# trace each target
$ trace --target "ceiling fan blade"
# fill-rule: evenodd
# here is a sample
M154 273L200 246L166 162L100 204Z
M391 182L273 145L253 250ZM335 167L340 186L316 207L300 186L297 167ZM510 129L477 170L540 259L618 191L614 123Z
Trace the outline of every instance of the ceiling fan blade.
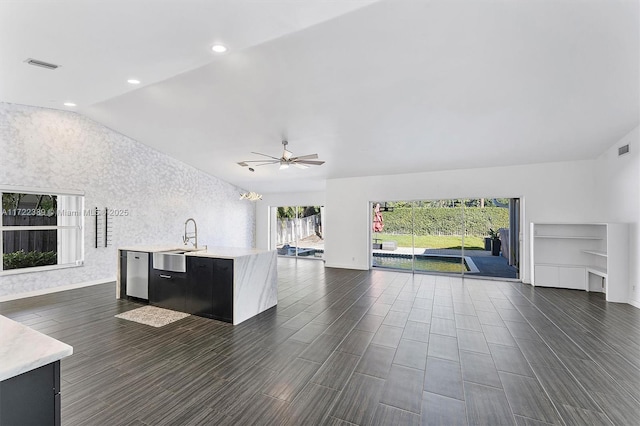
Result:
M275 159L273 160L246 160L242 162L239 162L238 164L243 166L248 163L257 163L255 162L263 163L267 163L272 164L277 163L281 161L280 159Z
M316 159L318 158L318 154L308 154L310 155L305 155L291 158L292 161L301 160L307 160Z
M316 161L302 160L300 161L296 161L294 162L300 164L317 165L321 165L325 163L324 161Z
M273 160L252 160L248 161L238 162L237 164L243 167L249 167L250 170L253 171L252 167L256 167L266 165L270 165L279 163L279 161ZM254 163L259 163L257 164L253 164Z
M259 155L274 159L274 160L278 160L279 162L280 158L279 158L268 155L256 152L250 152L253 154Z
M236 163L243 167L249 167L250 171L255 171L249 166L252 165L255 167L264 165L275 164L279 164L281 169L286 168L292 165L300 169L305 169L312 165L321 165L325 163L324 161L312 161L318 158L318 154L310 154L294 157L292 152L287 149L288 141L284 140L282 141L284 148L281 159L270 155L252 151L251 153L257 155L268 158L261 160L247 160Z

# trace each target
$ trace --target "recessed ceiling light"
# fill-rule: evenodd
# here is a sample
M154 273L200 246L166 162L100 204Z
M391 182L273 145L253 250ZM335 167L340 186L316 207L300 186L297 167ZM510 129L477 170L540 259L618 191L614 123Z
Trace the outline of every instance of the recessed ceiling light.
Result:
M223 53L227 51L227 47L223 46L225 45L218 44L216 44L211 47L212 51L216 53Z
M66 102L65 101L64 106L71 107L75 107L76 105L75 103L71 102Z
M129 84L136 85L140 84L140 80L134 79L128 79L127 81Z

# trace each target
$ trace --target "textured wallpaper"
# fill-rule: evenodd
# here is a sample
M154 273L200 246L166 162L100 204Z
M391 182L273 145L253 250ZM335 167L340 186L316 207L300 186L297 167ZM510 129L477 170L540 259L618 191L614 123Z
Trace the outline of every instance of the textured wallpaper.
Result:
M20 186L66 190L81 190L85 192L85 208L104 208L128 210L129 216L113 217L112 246L95 248L94 217L85 216L85 263L82 267L4 276L0 276L0 296L116 277L117 246L171 244L181 245L185 219L192 217L197 221L199 245L238 247L253 247L255 242L255 204L238 198L243 190L165 155L76 113L4 103L0 103L0 185Z

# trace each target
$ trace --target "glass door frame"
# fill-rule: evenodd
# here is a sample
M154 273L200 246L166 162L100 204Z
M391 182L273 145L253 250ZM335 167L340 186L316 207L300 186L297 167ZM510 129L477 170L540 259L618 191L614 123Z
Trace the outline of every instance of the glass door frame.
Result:
M277 206L269 206L269 217L268 242L270 250L278 250L278 243L277 239L278 233L278 224L279 220L278 215L278 208L293 208L295 212L295 218L293 218L293 231L295 243L295 252L291 255L278 253L278 257L302 259L324 260L324 243L322 246L321 256L317 256L318 251L314 251L313 256L307 255L300 255L299 250L300 249L299 244L301 240L298 232L299 220L305 218L300 216L300 208L313 207L319 209L320 221L319 227L320 227L322 235L324 235L324 220L325 206L321 205L279 205ZM320 237L324 240L324 236Z
M488 280L497 280L523 282L525 274L523 268L522 257L524 253L522 229L524 229L524 207L525 199L521 196L514 197L493 197L484 199L509 199L509 241L516 263L511 265L511 259L507 259L510 265L515 267L517 271L517 277L513 278L494 276L474 275L467 272L456 273L416 270L415 263L415 207L417 202L426 201L451 200L461 200L461 224L463 231L461 237L461 264L465 263L465 250L464 246L466 230L466 219L465 210L470 207L465 206L469 200L483 199L480 197L451 198L400 200L393 200L385 199L385 202L396 203L400 202L411 203L411 225L412 229L411 236L412 245L411 249L412 261L411 273L467 277ZM368 241L367 245L369 253L369 269L378 268L374 263L374 251L372 246L373 238L375 234L372 228L375 204L381 201L369 201ZM382 269L409 272L409 269L379 267Z

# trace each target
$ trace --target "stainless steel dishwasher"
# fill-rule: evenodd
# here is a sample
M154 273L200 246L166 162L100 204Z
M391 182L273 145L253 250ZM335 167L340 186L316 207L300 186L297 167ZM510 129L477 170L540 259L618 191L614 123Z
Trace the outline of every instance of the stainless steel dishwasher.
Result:
M149 254L145 252L127 251L127 258L126 283L126 295L148 300L149 278Z

